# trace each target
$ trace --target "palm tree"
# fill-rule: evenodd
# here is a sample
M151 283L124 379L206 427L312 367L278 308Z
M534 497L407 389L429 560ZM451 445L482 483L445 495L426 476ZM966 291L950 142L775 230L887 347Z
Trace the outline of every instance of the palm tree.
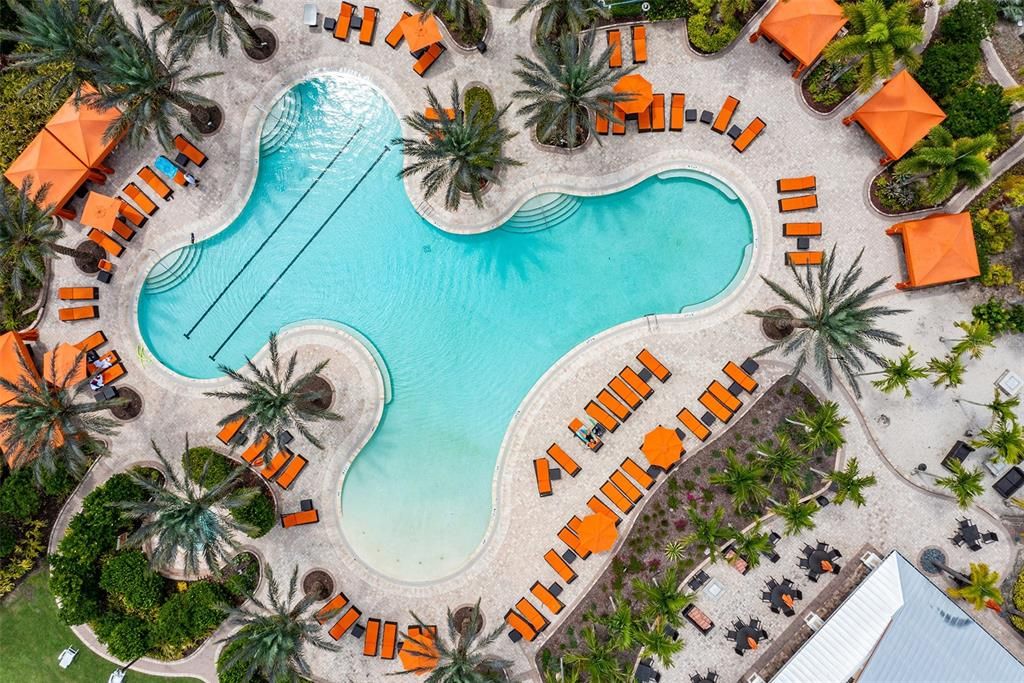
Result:
M12 192L5 188L0 189L0 270L7 279L11 292L19 299L23 296L28 282L40 283L44 280L45 261L57 255L64 255L89 260L95 258L90 254L58 243L64 236L63 228L47 214L54 206L44 203L49 187L45 184L32 193L30 179L26 178L18 191Z
M1020 406L1020 399L1016 396L1012 396L1005 399L1001 398L1002 394L998 388L995 388L993 397L991 402L985 403L959 398L954 398L955 402L968 404L985 407L992 413L993 423L1001 421L1004 422L1017 420L1015 410Z
M664 555L669 561L676 562L680 561L685 555L686 544L679 540L674 540L666 543L664 550Z
M942 385L946 388L954 388L963 383L963 375L966 369L959 354L951 353L942 358L933 357L928 361L927 369L933 375L932 385L937 387Z
M110 9L110 3L78 0L34 0L29 6L11 0L8 4L17 16L16 30L0 30L0 39L23 44L28 50L14 54L12 66L36 73L26 89L38 87L58 75L51 83L51 93L63 101L69 90L77 91L82 84L89 81L100 58L101 47L110 25L107 16Z
M750 568L754 568L759 565L762 555L772 554L773 546L769 535L762 530L760 520L746 533L739 530L733 530L732 534L733 540L732 546L735 552L744 559Z
M731 528L727 525L723 524L724 510L720 507L716 509L710 518L704 518L692 506L687 512L691 523L692 531L680 540L687 546L695 546L706 554L713 563L720 557L720 549L724 542L731 538Z
M923 31L914 19L912 6L906 2L896 2L887 7L883 0L860 0L859 2L843 4L843 12L848 20L848 34L832 42L823 52L829 61L848 63L850 68L859 63L857 82L861 92L868 92L878 79L888 77L892 72L897 61L902 61L907 68L914 69L922 60L913 48L923 41Z
M1007 421L1001 420L992 427L981 430L979 439L971 443L975 447L985 447L993 449L999 458L1011 465L1019 463L1024 455L1024 431L1019 423L1014 420Z
M136 15L134 30L124 26L119 30L117 39L109 41L102 47L100 60L93 75L98 93L83 95L83 100L101 109L116 107L122 111L122 116L112 122L105 135L112 140L125 132L132 145L141 146L153 133L164 147L171 148L173 127L179 126L192 133L200 132L194 122L202 132L212 131L216 124L210 112L217 107L213 101L191 89L221 74L217 72L192 73L183 52L176 50L160 51L156 32L147 35L140 18Z
M219 509L231 511L249 503L258 491L254 489L237 490L236 486L245 469L237 466L220 484L206 488L206 470L195 483L188 477L181 478L154 442L152 448L163 467L166 483L161 485L138 473L132 473L132 479L148 494L145 500L118 503L127 517L143 521L141 525L128 539L130 545L139 546L151 540L153 547L151 560L157 568L170 566L181 555L186 573L192 576L199 576L201 561L210 572L219 574L222 564L230 558L230 552L237 548L234 538L234 531L246 532L247 527ZM190 449L186 437L185 454Z
M848 499L852 501L856 507L861 507L866 501L863 491L867 488L878 484L875 475L871 474L864 476L860 475L858 458L852 456L846 463L844 469L831 472L826 475L825 479L832 484L836 492L834 502L839 506Z
M802 489L806 486L805 471L809 460L808 456L795 450L791 445L789 436L784 432L777 432L775 436L775 443L770 440L756 444L755 449L761 457L761 464L770 476L770 481L773 485L777 481L788 487L797 487Z
M685 644L683 640L677 640L663 629L655 629L641 632L636 639L642 644L641 657L651 656L655 658L666 668L670 668L673 664L674 656L682 650Z
M238 5L232 0L151 0L152 8L163 20L157 30L169 32L170 43L183 51L185 57L191 57L202 42L210 49L216 49L221 56L226 56L232 39L237 39L244 49L259 52L261 57L266 58L270 56L274 47L258 33L248 20L270 21L275 18L267 11L253 4Z
M906 399L911 397L910 382L914 380L927 378L927 368L923 366L918 366L913 363L917 353L908 346L905 352L896 359L883 358L882 370L865 373L861 374L865 376L882 374L882 378L872 381L872 385L879 389L883 393L888 394L898 389L902 389Z
M488 183L498 184L501 172L509 167L522 165L518 161L502 154L502 145L517 135L501 125L501 120L509 107L508 103L488 119L475 105L468 110L462 108L458 82L453 82L451 90L451 108L456 112L453 118L442 116L438 121L427 119L423 112L417 111L405 117L405 124L423 135L420 139L396 138L391 143L404 145L406 157L415 160L398 173L401 178L422 173L423 192L428 199L444 187L446 208L453 211L459 208L463 192L470 194L476 207L483 207L482 191ZM443 111L440 102L431 89L426 88L428 103L436 111Z
M310 648L333 652L340 651L339 647L320 637L321 624L307 612L317 597L315 593L307 594L295 601L298 582L298 566L294 568L289 582L287 594L282 600L272 569L268 566L266 570L268 586L267 603L252 595L248 596L253 606L225 607L228 614L227 624L241 628L217 642L237 647L222 668L228 670L241 663L247 664L245 680L254 680L257 676L269 681L290 681L311 677L311 670L305 658L305 651Z
M477 26L480 20L488 16L487 6L484 0L424 0L420 5L425 13L439 15L461 27L467 29Z
M630 675L624 671L618 660L619 651L609 639L598 638L597 634L592 626L585 626L580 633L580 646L576 649L567 653L564 658L566 662L584 672L589 680L607 683L625 683L630 680Z
M568 148L575 148L588 137L596 135L595 124L598 116L621 124L621 120L614 112L614 103L631 99L633 94L616 92L611 88L621 75L630 71L618 69L613 72L608 66L608 56L613 46L606 47L596 61L592 61L595 33L591 31L578 39L575 33L563 33L556 43L542 42L537 48L541 58L540 63L518 54L516 58L520 67L514 73L524 85L524 89L513 92L513 97L526 102L517 113L527 117L525 125L536 128L538 139L544 143L563 139Z
M974 360L980 359L987 348L994 348L995 337L986 321L980 320L960 321L953 324L964 333L964 337L954 338L939 337L941 342L955 342L951 352L959 356L966 354Z
M977 468L969 470L957 462L952 462L950 466L952 470L952 474L946 477L936 478L935 482L937 486L947 489L956 499L960 508L965 509L969 507L975 497L983 493L982 481L984 476L981 470Z
M681 612L690 604L690 598L681 590L676 569L673 567L668 569L659 580L651 581L643 581L637 578L633 582L634 592L643 604L641 614L654 630L660 631L665 624L675 627L682 623Z
M811 530L815 528L814 515L820 508L812 499L801 503L799 492L790 489L786 503L777 505L772 511L784 521L786 536L792 536L806 530Z
M949 198L961 183L972 189L980 187L989 175L989 163L986 155L998 142L993 134L987 133L974 138L967 137L956 139L942 126L937 126L921 141L915 145L911 154L896 164L894 170L897 175L907 176L908 180L926 180L926 185L921 197L927 202L937 205Z
M612 601L614 608L610 613L598 619L599 623L608 631L608 637L619 651L627 651L631 649L635 641L643 630L643 626L638 622L634 613L632 603L628 600L623 600L620 591L616 591Z
M806 453L812 453L820 449L825 449L831 452L841 447L846 442L842 430L848 423L848 419L840 414L838 404L832 401L827 401L819 406L817 410L810 413L803 409L798 410L790 421L803 428L800 439L800 446Z
M81 356L62 376L57 373L56 356L52 355L48 375L56 380L52 383L37 379L20 354L17 359L22 371L17 382L0 376L0 387L15 397L0 406L0 447L15 469L31 463L36 480L42 482L44 474L54 472L59 464L77 477L83 474L91 458L106 452L106 446L95 437L116 435L118 425L115 421L97 414L123 404L125 399L93 400L88 381L75 383L73 379L85 361Z
M413 652L436 663L427 668L416 668L396 673L396 675L411 674L419 675L430 673L426 680L438 683L486 683L504 681L504 672L513 663L486 652L507 627L503 622L487 634L481 634L480 599L471 610L467 623L459 623L451 609L447 609L447 637L439 633L428 640L421 636L404 635L407 649L411 647ZM428 633L428 627L415 613L411 613L415 624L421 628L423 633Z
M513 16L511 20L516 21L539 8L540 14L537 29L540 44L544 44L548 38L555 35L578 34L593 24L597 17L606 18L610 16L609 10L597 0L525 0Z
M756 463L745 464L739 461L733 449L728 447L725 452L727 466L720 472L713 474L709 477L710 483L724 487L733 498L734 509L739 512L752 508L759 508L769 496L769 491L764 482L766 471L760 464Z
M765 283L784 301L800 312L795 316L788 311L767 310L747 312L757 317L786 322L795 329L795 335L758 351L758 356L780 349L784 355L798 353L792 376L796 377L811 356L824 377L826 388L831 390L834 376L833 360L837 362L842 373L848 379L857 397L861 396L856 374L865 368L861 356L881 365L883 360L870 346L877 342L893 346L901 345L900 335L875 327L876 319L907 311L869 304L869 300L888 278L878 279L866 287L858 289L857 282L863 272L860 263L863 249L843 275L834 274L835 252L834 246L818 270L816 277L809 267L803 279L794 266L791 271L803 297L792 293L768 278L761 276Z
M292 354L283 374L276 333L271 333L269 340L269 367L259 368L248 357L245 363L252 376L245 375L224 365L219 365L219 370L240 385L236 390L207 392L203 395L240 402L241 406L222 419L219 424L223 425L243 417L248 419L244 427L246 431L266 432L279 436L286 430L294 426L310 443L323 450L323 445L310 431L308 423L320 420L338 421L342 417L326 408L317 407L316 403L324 398L323 393L309 388L328 364L328 360L320 361L310 370L296 377L297 351Z
M948 588L947 592L950 597L963 599L970 603L976 610L984 609L990 601L1000 606L1003 602L1003 597L999 587L999 574L993 571L985 564L981 563L977 564L971 562L969 581L967 585L958 587Z

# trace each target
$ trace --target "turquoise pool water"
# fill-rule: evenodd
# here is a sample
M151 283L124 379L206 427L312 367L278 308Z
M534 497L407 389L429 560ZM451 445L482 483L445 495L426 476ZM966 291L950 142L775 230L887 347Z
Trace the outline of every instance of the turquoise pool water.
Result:
M752 237L751 223L742 203L695 178L652 179L610 196L581 199L576 213L553 228L525 233L504 229L464 238L437 230L417 215L396 175L402 164L401 149L393 149L374 162L399 130L398 118L371 85L352 77L324 76L294 86L302 106L298 127L280 150L263 156L252 196L236 220L219 234L198 244L201 259L181 283L162 293L142 292L139 310L141 332L153 355L174 371L195 378L215 377L216 361L237 367L264 345L269 332L308 318L334 320L358 330L380 351L392 379L393 395L377 432L350 468L342 493L344 534L364 561L387 576L414 581L436 579L455 571L481 542L491 513L491 482L499 447L511 416L536 380L566 352L597 332L649 313L675 312L718 295L736 275ZM280 222L266 246L186 339L184 335ZM348 454L307 452L315 471L317 460ZM567 430L549 435L571 445ZM320 173L322 179L298 202Z

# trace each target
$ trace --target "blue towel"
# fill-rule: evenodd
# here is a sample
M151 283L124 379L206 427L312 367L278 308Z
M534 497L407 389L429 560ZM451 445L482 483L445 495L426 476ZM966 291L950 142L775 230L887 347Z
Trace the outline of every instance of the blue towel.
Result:
M157 170L159 171L170 179L173 180L180 170L173 162L164 155L160 155L156 159L154 164Z

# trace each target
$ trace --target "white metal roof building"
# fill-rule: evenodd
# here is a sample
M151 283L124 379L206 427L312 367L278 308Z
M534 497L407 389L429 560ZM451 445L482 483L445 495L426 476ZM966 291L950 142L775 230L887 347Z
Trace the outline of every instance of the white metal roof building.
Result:
M844 683L855 680L859 683L1019 683L1024 681L1024 666L994 638L899 553L893 552L849 595L824 624L790 659L772 679L771 683Z

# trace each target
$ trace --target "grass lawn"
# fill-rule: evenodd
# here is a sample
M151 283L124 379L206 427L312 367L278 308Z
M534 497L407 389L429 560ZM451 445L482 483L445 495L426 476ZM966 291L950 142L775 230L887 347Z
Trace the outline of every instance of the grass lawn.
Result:
M28 682L59 681L72 681L86 683L103 683L116 668L114 664L96 655L81 643L71 630L58 619L54 600L48 589L48 574L45 565L0 603L0 676L3 680ZM165 678L142 675L129 670L126 681L159 681L163 683L195 683L198 679L186 678ZM68 670L61 670L57 663L58 654L67 646L76 646L80 653Z

